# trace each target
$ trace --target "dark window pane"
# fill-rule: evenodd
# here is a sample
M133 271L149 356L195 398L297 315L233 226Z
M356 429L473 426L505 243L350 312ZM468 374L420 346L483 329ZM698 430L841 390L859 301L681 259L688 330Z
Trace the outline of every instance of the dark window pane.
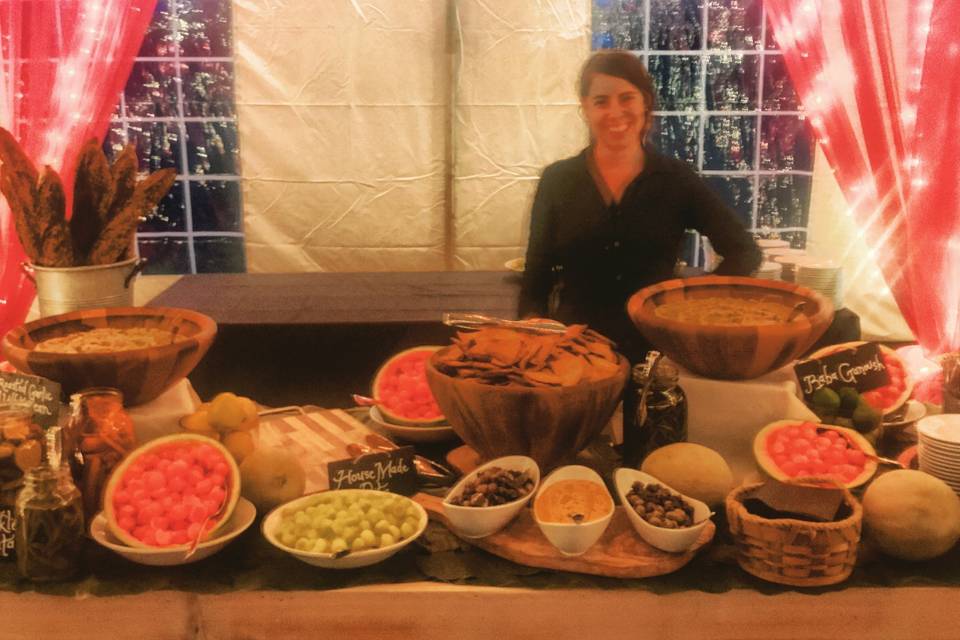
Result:
M749 177L704 176L705 182L731 209L735 211L743 224L748 229L752 227L753 204L753 178Z
M699 116L657 116L654 120L654 125L650 135L651 141L663 154L683 160L695 167L697 162L698 148Z
M144 39L137 57L173 57L175 53L175 40L172 28L170 5L171 0L157 0L151 24L147 28Z
M736 50L757 49L761 48L761 18L762 0L709 0L708 9L708 49L732 49Z
M707 64L706 103L708 110L755 110L757 106L759 68L757 55L723 55L721 56L709 56Z
M148 214L138 227L138 231L146 232L185 231L184 182L177 181L155 209Z
M135 144L139 161L140 171L147 171L152 172L162 168L175 167L179 175L183 173L181 162L179 143L180 138L178 124L169 122L129 122L128 127L128 140Z
M238 181L194 181L190 183L192 219L193 229L197 231L241 231L240 185Z
M806 227L808 222L808 214L812 180L810 176L781 175L761 177L758 205L758 228Z
M760 168L766 170L786 170L813 171L813 142L810 130L805 119L795 116L762 116L761 121L760 158Z
M182 84L184 105L184 115L190 117L231 117L235 115L233 87L233 64L222 62L199 62L184 64Z
M176 62L138 62L134 64L125 89L125 95L127 116L148 117L174 117L178 115L176 77Z
M197 273L219 273L242 272L246 271L243 238L241 237L200 237L194 239L194 249L197 269Z
M703 169L716 170L748 170L753 168L756 120L754 116L714 116L707 119L704 135L704 150Z
M697 50L701 49L702 23L702 12L703 0L650 0L650 25L649 50Z
M687 110L696 110L700 108L701 70L700 57L675 55L663 56L650 55L648 64L648 68L657 89L657 109L666 111Z
M789 75L782 55L766 55L764 61L763 104L763 110L784 110L789 111L800 110L799 100Z
M208 174L238 174L238 140L237 127L235 123L202 123L190 122L185 124L187 132L187 152L190 173L199 175Z
M123 124L119 122L111 122L103 141L102 148L108 160L112 163L115 158L122 150L126 144L126 140L123 128Z
M138 244L140 256L148 260L143 273L148 275L169 274L187 274L191 272L190 265L188 239L179 237L159 238L138 238Z
M592 46L594 50L601 49L618 48L630 50L638 50L644 47L644 13L643 0L594 0L592 7Z
M192 57L226 57L231 55L232 48L231 39L231 2L223 0L179 0L179 23L181 56Z

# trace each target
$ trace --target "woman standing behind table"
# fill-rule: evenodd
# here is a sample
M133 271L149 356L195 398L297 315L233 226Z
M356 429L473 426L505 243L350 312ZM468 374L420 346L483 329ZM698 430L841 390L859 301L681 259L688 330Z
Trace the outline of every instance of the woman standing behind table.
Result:
M519 309L520 317L546 316L568 323L585 323L617 342L621 350L633 364L639 362L648 348L626 313L626 302L636 290L672 277L686 229L695 229L707 236L723 260L715 274L750 275L761 263L761 253L734 214L684 162L662 156L645 143L652 120L655 98L652 80L640 60L626 51L607 51L593 54L582 69L579 85L582 112L590 132L591 144L576 156L551 164L544 170L534 200Z

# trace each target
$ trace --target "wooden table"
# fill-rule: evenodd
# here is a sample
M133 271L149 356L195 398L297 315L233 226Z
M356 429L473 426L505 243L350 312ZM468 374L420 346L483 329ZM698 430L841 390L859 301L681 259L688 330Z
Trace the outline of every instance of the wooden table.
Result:
M352 393L370 394L370 384L378 366L391 354L414 345L447 344L454 330L441 323L443 312L475 312L515 319L520 277L510 271L491 272L317 273L277 274L220 274L185 276L148 304L152 306L186 307L215 318L220 328L212 349L189 378L204 399L224 389L242 393L268 405L314 404L327 407L350 406Z
M619 590L542 590L464 587L427 583L349 588L335 591L241 592L224 595L201 595L170 591L131 596L81 599L30 594L0 594L0 639L46 638L158 640L162 639L245 640L307 637L358 640L424 638L452 640L595 638L653 638L664 640L692 638L759 640L832 638L877 640L897 638L952 639L957 637L956 613L958 590L946 588L851 589L817 596L794 592L768 595L742 590L719 594L692 592L665 595Z

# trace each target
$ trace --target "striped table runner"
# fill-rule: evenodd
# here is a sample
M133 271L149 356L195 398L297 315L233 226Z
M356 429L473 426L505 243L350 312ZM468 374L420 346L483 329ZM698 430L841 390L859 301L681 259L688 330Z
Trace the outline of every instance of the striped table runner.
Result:
M351 457L347 452L347 446L352 443L363 443L367 435L376 433L343 410L323 410L311 410L305 414L292 414L262 419L259 429L260 446L279 447L291 452L301 461L306 472L306 493L328 489L327 462Z

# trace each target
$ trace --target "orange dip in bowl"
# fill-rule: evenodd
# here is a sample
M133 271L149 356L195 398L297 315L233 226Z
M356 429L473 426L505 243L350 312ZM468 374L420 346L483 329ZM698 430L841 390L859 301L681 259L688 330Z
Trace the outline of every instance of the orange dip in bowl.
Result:
M613 502L606 488L594 481L578 479L565 479L551 484L542 491L535 501L534 508L536 518L541 522L562 524L581 523L598 519L608 514L613 507Z

